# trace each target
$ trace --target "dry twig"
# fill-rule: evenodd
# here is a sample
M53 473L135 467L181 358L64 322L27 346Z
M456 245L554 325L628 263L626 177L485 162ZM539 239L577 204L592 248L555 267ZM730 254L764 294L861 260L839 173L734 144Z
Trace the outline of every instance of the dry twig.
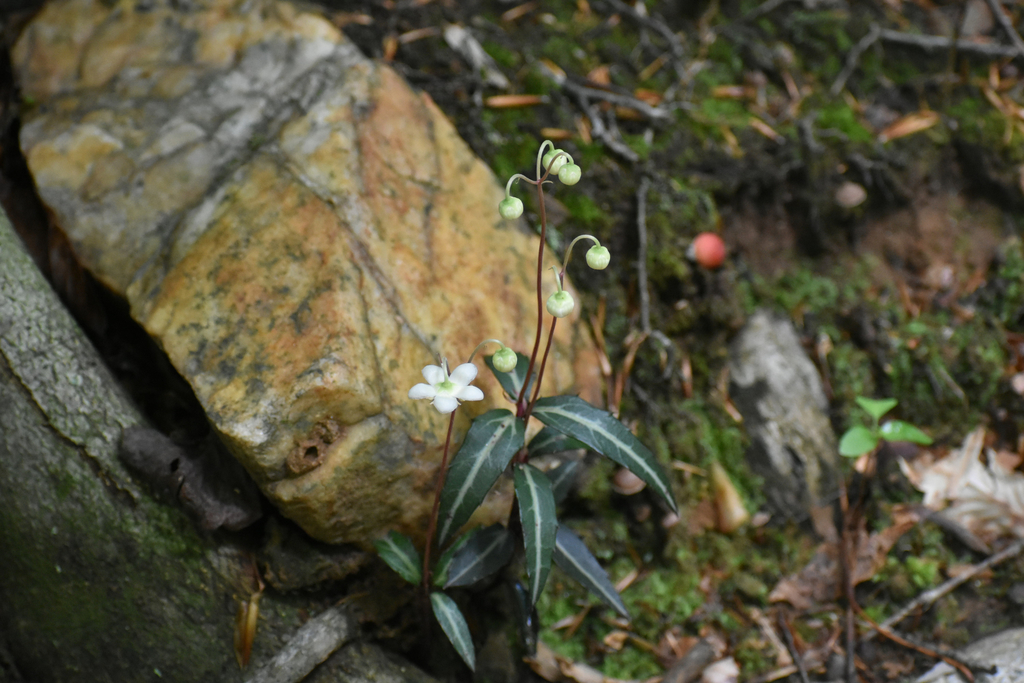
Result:
M648 243L646 225L646 197L651 183L645 175L641 180L637 192L637 224L639 248L638 259L638 285L640 304L641 329L646 334L650 334L651 330L650 319L650 306L646 267L647 261L647 249Z
M786 647L797 669L802 683L810 683L807 671L802 657L796 648L793 636L788 622L784 613L780 612L778 615L778 623L783 635Z
M880 38L885 42L915 47L929 52L942 51L947 51L954 47L958 52L988 58L1004 58L1021 56L1018 52L1017 48L998 45L978 43L966 40L952 40L943 36L923 35L911 34L882 28L880 32Z
M890 629L918 609L926 608L964 583L993 566L1018 555L1024 550L1024 541L1016 541L1005 549L974 565L967 571L947 581L940 585L921 594L880 625L883 629ZM874 633L865 635L864 640L873 639Z
M845 87L847 81L857 67L861 56L868 49L878 40L881 34L881 30L877 24L872 24L869 31L850 51L847 56L846 64L831 87L831 94L834 96L838 95Z
M999 0L986 0L991 10L994 17L1015 47L1018 56L1024 56L1024 42L1005 13Z

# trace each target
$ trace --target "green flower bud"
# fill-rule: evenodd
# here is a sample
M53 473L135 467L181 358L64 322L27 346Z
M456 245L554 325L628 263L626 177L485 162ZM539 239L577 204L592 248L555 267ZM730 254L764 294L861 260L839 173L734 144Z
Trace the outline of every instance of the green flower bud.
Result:
M548 169L550 164L550 173L558 174L560 170L565 164L569 163L569 158L562 150L554 149L544 154L542 158L542 169ZM556 155L560 155L559 157L552 162Z
M596 270L603 270L610 264L610 252L606 247L599 245L593 245L588 251L586 255L587 264L592 268Z
M516 368L518 361L517 353L508 347L503 347L494 353L491 359L494 369L503 372L511 372Z
M515 219L521 216L523 212L523 203L519 198L512 196L508 196L499 203L499 214L505 219Z
M552 294L548 299L546 305L548 312L556 318L563 318L570 314L574 309L575 303L571 295L563 289Z
M573 163L567 163L558 170L558 178L563 183L571 186L577 184L581 177L581 170L579 166Z

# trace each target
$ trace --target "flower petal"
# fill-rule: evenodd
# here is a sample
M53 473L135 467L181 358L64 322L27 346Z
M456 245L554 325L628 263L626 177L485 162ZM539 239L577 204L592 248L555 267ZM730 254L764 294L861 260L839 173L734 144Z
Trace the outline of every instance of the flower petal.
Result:
M409 399L421 399L434 398L437 393L434 387L427 384L419 383L410 389L408 395Z
M436 396L432 402L432 405L442 414L448 414L454 411L458 407L459 403L454 397L448 396Z
M471 363L464 363L455 368L450 375L450 380L457 385L464 386L468 386L476 377L478 373L478 367Z
M459 400L474 401L482 400L484 397L482 390L474 386L467 386L461 388L455 395Z
M436 385L444 380L444 371L440 366L432 365L423 367L422 374L427 383L431 385Z

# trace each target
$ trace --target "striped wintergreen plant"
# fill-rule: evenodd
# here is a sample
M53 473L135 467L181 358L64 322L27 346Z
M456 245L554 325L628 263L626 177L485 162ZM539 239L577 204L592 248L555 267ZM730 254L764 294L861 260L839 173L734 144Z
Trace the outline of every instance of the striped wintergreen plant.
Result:
M622 616L629 616L611 580L580 538L558 524L555 504L566 496L578 461L568 460L545 472L530 462L536 458L587 447L635 473L677 512L669 479L651 452L617 418L573 395L540 397L540 389L558 320L570 315L576 304L564 287L565 273L575 245L583 239L592 243L585 257L590 268L604 270L612 255L594 236L580 235L568 245L561 268L555 268L555 287L545 303L542 277L547 231L543 184L554 174L565 185L575 185L583 173L568 153L545 140L538 150L534 180L517 173L509 179L498 213L509 221L521 217L524 203L510 193L513 185L520 180L537 188L540 234L536 271L537 307L536 335L529 356L516 352L493 339L481 343L467 361L449 373L447 361L423 369L424 380L409 391L410 399L429 399L438 411L450 417L425 545L421 555L410 538L393 531L375 543L381 558L405 580L420 585L423 604L429 603L438 623L458 654L472 670L475 665L475 649L468 623L448 590L470 586L496 574L518 554L525 566L526 582L515 593L523 596L527 613L533 610L546 582L552 562ZM470 385L478 373L472 359L483 344L500 343L501 349L483 360L497 379L512 407L487 411L475 419L449 466L449 451L455 412L462 401L483 399L482 390ZM503 473L511 469L516 500L508 527L499 524L459 533ZM526 424L532 416L546 426L526 443ZM549 319L546 343L541 343L546 314ZM441 553L435 565L430 562L434 546Z

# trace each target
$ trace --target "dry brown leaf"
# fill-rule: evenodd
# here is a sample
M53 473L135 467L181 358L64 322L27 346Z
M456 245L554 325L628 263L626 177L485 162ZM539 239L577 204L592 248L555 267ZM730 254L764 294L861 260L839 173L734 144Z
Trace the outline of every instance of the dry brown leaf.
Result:
M398 40L396 36L392 34L388 34L382 41L382 59L386 62L392 61L397 52L398 44Z
M552 683L565 680L574 681L578 683L633 683L619 679L607 677L592 667L574 662L557 654L542 641L538 641L535 656L524 659L534 672L543 679Z
M334 25L339 28L343 28L350 24L355 24L368 26L373 24L373 18L369 15L361 13L351 12L338 12L331 15L331 20Z
M498 95L485 98L484 103L487 108L512 108L534 106L545 102L545 97L540 95L517 94L511 95Z
M935 461L928 452L911 463L901 459L900 466L910 482L924 494L923 504L931 510L943 510L943 515L968 530L983 541L990 544L999 538L1010 537L1024 538L1024 475L1004 467L1011 462L1006 458L1000 458L991 448L985 448L985 428L979 427L966 437L960 449L953 450L945 457Z
M610 85L610 69L609 65L600 65L591 70L586 76L587 80L594 84L605 86Z
M440 35L441 31L439 27L433 26L429 26L409 31L398 36L398 43L403 45L417 41L426 38Z
M712 462L710 469L710 475L715 505L718 531L725 533L731 533L749 521L750 516L739 494L725 469L717 462Z
M504 12L501 16L501 20L507 23L512 22L531 12L539 6L539 2L536 0L531 1L517 6Z
M747 86L737 85L721 85L713 88L712 93L712 97L720 99L743 99L751 95L750 90Z
M787 602L802 611L831 601L839 596L841 585L840 577L839 546L833 542L827 542L820 545L808 564L796 574L783 578L769 594L769 602ZM891 526L879 532L867 534L863 518L854 538L855 555L852 571L852 582L856 585L872 578L884 565L889 551L902 535L919 521L919 515L910 506L894 506L892 513L893 521Z
M784 143L786 138L778 133L766 123L757 117L751 117L749 125L756 131L765 137L777 143Z
M554 141L559 141L571 139L573 136L573 132L565 129L557 128L545 127L540 129L540 134L542 138Z
M661 104L663 97L661 93L653 90L642 88L637 88L634 92L634 97L639 100L655 107Z
M925 110L907 115L885 128L879 136L879 141L883 143L892 140L903 137L929 129L938 123L939 117L937 112Z
M622 649L629 638L629 633L622 630L613 630L604 637L602 641L605 646L614 651L618 651Z

